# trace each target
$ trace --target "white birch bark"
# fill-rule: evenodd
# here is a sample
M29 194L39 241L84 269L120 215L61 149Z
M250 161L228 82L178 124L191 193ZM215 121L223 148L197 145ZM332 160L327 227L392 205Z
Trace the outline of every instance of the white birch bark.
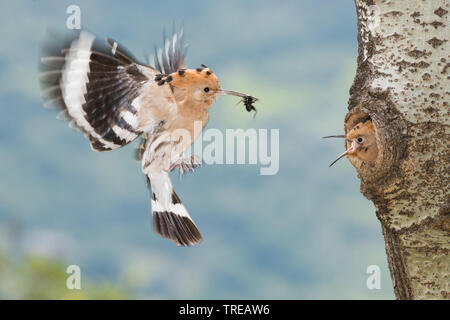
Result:
M375 125L379 152L375 163L364 163L357 160L351 160L361 180L361 192L375 204L385 239L387 256L395 292L397 299L450 299L450 106L450 83L449 0L355 0L358 19L358 67L354 82L350 90L349 111L345 120L346 132L364 115L370 115Z

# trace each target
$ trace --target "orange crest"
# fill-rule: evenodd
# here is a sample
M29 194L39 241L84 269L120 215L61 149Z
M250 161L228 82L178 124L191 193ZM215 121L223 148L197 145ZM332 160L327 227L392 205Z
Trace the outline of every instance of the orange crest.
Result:
M160 75L155 78L158 84L162 85L166 82L176 87L183 88L195 87L200 86L205 86L209 87L213 91L220 89L220 83L216 75L208 68L199 68L195 69L182 69L172 73L168 75Z
M348 140L352 140L356 138L358 136L366 134L370 134L374 132L374 126L371 120L367 120L367 121L359 123L348 132L346 137Z

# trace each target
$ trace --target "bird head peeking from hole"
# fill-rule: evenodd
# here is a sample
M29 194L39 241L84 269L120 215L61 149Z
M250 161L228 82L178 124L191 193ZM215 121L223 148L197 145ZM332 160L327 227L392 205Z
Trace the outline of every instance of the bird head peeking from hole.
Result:
M367 117L357 124L345 135L327 136L323 138L345 138L348 143L350 143L350 147L346 151L340 155L329 165L330 167L342 158L346 156L355 158L361 161L368 162L373 162L377 159L378 149L376 139L374 126L370 117Z

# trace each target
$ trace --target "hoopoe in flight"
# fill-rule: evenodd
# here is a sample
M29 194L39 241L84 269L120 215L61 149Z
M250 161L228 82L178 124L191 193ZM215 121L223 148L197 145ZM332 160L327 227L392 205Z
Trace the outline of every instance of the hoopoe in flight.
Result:
M174 241L177 245L186 246L197 244L202 240L202 236L178 196L173 189L169 174L172 169L191 170L202 163L195 156L184 158L183 155L200 133L194 131L194 122L200 122L202 130L208 122L209 109L219 95L232 95L241 97L248 111L257 98L237 92L221 89L219 79L206 65L196 69L186 69L184 61L187 47L183 42L183 31L173 34L171 39L164 38L164 47L156 51L153 66L138 62L120 43L108 38L106 44L98 41L95 36L84 29L63 41L54 41L47 46L41 59L41 94L47 106L55 105L61 109L61 115L89 139L91 147L94 151L107 151L120 148L130 143L140 136L144 137L140 155L142 170L151 189L151 201L154 230L163 237ZM173 134L180 130L189 134L172 138Z
M341 135L327 136L323 138L344 138L351 143L349 148L336 159L329 165L330 167L342 158L346 156L351 157L357 158L362 161L375 162L378 152L378 150L375 133L374 126L370 117L366 117L358 123L345 135Z

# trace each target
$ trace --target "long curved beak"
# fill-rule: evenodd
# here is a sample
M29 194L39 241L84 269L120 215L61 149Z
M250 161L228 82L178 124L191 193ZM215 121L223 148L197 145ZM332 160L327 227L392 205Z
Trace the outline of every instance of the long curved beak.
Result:
M329 166L330 167L334 164L339 160L344 157L354 152L360 145L354 140L349 148L343 153L334 160Z
M220 89L216 91L216 95L218 96L225 95L230 95L237 96L243 98L249 96L247 95L239 92L233 91L228 90Z

